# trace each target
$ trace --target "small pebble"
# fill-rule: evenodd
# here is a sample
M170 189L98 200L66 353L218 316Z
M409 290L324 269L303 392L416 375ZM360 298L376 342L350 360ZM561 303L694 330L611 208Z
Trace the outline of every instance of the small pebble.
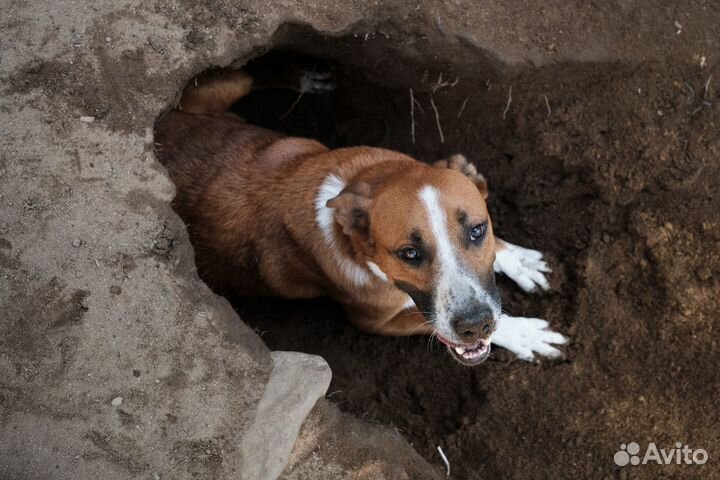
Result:
M122 291L121 287L116 285L112 285L109 290L111 294L118 295L122 293Z
M92 123L95 121L95 117L93 116L81 116L80 119L81 122L88 123Z
M610 243L611 239L611 236L606 232L605 231L602 235L602 242L608 244L606 243Z
M701 266L696 270L696 274L698 278L702 281L706 281L710 279L712 276L712 271L706 266Z
M161 477L160 476L157 472L152 472L152 474L153 480L160 480Z
M169 247L169 242L167 238L160 237L155 243L155 245L156 249L161 250L167 250Z
M111 405L116 407L121 405L123 401L123 398L121 397L116 397L111 401Z
M111 37L106 37L105 39L106 43L110 43L112 41Z
M72 240L72 246L76 248L79 248L82 244L82 240L78 238L76 238Z

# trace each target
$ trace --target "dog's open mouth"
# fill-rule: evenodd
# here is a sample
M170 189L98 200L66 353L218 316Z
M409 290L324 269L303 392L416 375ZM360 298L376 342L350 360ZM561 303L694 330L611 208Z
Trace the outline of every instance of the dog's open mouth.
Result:
M471 345L458 344L451 342L438 334L437 338L446 345L451 354L456 360L464 365L471 366L478 365L488 358L491 350L491 343L489 338L480 339Z

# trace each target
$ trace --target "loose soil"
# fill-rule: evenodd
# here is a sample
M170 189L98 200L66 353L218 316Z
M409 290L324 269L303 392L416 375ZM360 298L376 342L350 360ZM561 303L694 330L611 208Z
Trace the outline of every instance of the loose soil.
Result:
M451 462L453 478L677 478L681 475L720 478L713 460L719 458L720 349L718 345L720 265L720 172L717 160L720 149L720 103L708 77L713 73L696 65L618 64L558 65L507 72L465 64L401 64L406 78L394 78L379 39L371 47L355 38L293 43L298 51L324 56L320 61L274 53L249 65L257 72L288 61L303 61L308 68L334 68L338 88L333 93L314 96L279 90L259 90L237 104L236 111L251 122L291 134L313 137L333 147L364 144L396 149L428 162L458 151L468 156L489 179L492 220L501 237L546 252L553 269L549 294L526 295L504 278L500 280L506 312L543 318L572 339L563 362L524 363L498 348L480 368L466 368L453 362L444 348L423 337L392 338L364 335L347 323L340 308L327 299L307 302L235 299L237 310L272 349L297 350L323 355L335 374L328 398L364 420L395 426L431 462L444 469L436 446L441 446ZM612 461L620 444L632 441L672 449L676 442L707 450L711 460L706 466L645 466L620 470ZM415 141L411 131L412 115L415 119Z

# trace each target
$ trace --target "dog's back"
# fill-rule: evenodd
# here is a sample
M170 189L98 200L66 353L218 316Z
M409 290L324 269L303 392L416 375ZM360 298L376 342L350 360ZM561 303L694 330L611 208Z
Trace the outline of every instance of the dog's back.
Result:
M213 201L207 195L212 192L212 183L224 181L225 175L218 175L219 171L230 167L238 173L238 177L232 180L242 182L235 187L242 189L245 183L252 183L254 169L246 166L251 162L258 152L282 137L280 134L245 123L241 118L230 114L220 114L202 115L171 111L157 123L155 133L157 152L160 161L167 169L184 199L180 207L184 209L180 214L188 217L188 221L192 220L194 206L204 201Z
M290 137L245 123L242 119L231 114L189 114L173 110L157 123L155 133L157 154L176 186L176 200L172 204L187 225L195 250L198 270L208 284L220 291L238 294L269 295L279 293L278 285L266 285L259 279L291 278L296 270L306 276L306 271L316 269L315 265L304 265L312 258L294 251L295 244L285 231L281 216L274 211L277 198L284 195L290 163L298 164L310 155L326 152L327 148L313 140ZM317 296L317 292L306 282L298 281L292 292L282 292L286 296Z

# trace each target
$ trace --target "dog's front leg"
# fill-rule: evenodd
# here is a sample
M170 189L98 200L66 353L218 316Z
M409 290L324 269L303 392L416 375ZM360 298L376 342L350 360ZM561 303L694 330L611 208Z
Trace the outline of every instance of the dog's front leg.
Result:
M495 237L495 250L496 256L494 264L494 271L497 273L503 273L509 277L528 293L536 290L538 286L544 290L549 290L549 284L544 274L552 271L544 260L541 252L521 247Z
M560 333L548 329L548 322L540 319L523 317L512 317L504 314L497 320L497 328L491 339L492 343L502 347L516 354L519 359L527 361L533 361L535 353L541 356L551 358L557 358L562 357L563 353L552 345L564 345L568 339Z

